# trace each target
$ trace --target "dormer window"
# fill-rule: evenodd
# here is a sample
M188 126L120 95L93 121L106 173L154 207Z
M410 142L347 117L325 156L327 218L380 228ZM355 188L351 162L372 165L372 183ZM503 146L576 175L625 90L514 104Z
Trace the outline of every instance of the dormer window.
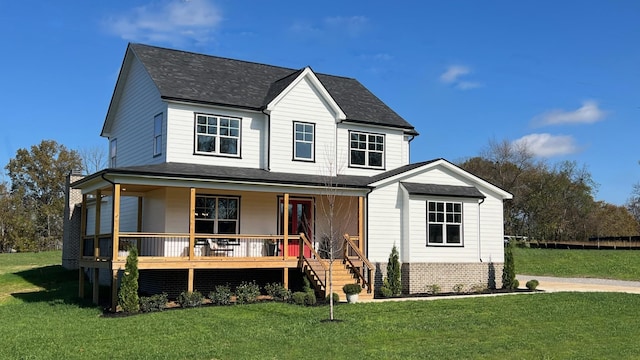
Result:
M208 154L228 156L239 156L241 119L237 118L222 116L202 114L196 114L196 124L195 128L196 136L195 152L198 154Z
M384 143L385 139L384 135L379 134L351 131L350 134L350 152L349 165L352 167L356 167L382 169L384 168Z
M315 124L299 122L294 122L294 152L293 159L303 161L314 161L315 145Z

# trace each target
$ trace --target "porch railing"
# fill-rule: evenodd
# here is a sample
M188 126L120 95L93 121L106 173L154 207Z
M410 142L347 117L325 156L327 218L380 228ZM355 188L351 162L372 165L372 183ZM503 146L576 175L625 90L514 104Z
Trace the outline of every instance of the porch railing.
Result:
M195 241L193 247L193 259L233 258L247 258L278 257L285 260L285 248L289 252L287 259L296 258L300 256L292 249L297 249L297 246L288 246L293 242L299 242L300 237L296 235L289 235L286 242L283 235L249 234L195 234ZM120 232L118 239L118 247L117 260L125 260L128 254L129 246L136 246L139 258L143 259L164 258L174 258L189 259L190 251L190 235L182 233L160 233ZM83 251L82 255L84 259L104 260L112 260L112 253L113 242L111 234L99 234L98 239L99 245L97 249L94 244L95 239L93 235L83 237Z
M313 246L313 245L304 233L300 233L298 237L302 240L299 243L299 257L298 266L315 280L316 286L318 286L320 291L327 291L329 278L328 280L329 269L325 262L321 258ZM305 248L310 249L311 257L305 256Z
M360 249L353 240L359 240L359 236L349 236L348 234L344 234L344 254L343 258L345 262L353 271L357 276L359 281L364 289L366 289L367 293L371 293L373 289L372 287L373 281L372 275L374 267L364 255Z

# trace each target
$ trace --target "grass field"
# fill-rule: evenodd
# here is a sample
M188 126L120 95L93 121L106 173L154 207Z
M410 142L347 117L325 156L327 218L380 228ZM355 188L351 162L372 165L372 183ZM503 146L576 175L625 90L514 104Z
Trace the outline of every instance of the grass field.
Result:
M223 307L207 307L125 317L103 318L101 310L76 300L77 272L63 270L50 262L61 257L58 253L0 255L0 295L6 298L0 305L1 342L0 359L298 359L302 358L335 359L587 359L636 359L640 357L640 327L636 326L640 303L639 295L608 293L544 293L430 301L384 302L336 306L336 317L340 322L326 322L329 310L327 306L306 307L277 303L264 303Z
M543 275L565 277L582 277L640 281L640 251L632 250L589 250L575 249L569 250L534 248L517 248L513 249L516 271L519 274Z

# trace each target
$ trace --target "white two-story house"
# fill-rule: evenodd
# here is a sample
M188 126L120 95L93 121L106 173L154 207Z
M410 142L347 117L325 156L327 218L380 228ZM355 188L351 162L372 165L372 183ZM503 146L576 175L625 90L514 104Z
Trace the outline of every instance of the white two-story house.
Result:
M306 275L320 293L328 291L328 258L334 258L334 290L347 282L360 282L366 290L360 296L371 297L385 276L388 259L394 244L401 255L403 292L419 294L435 283L448 292L455 284L475 285L501 281L503 258L503 201L512 195L443 159L410 164L410 144L418 131L354 79L316 73L309 67L292 69L131 43L127 49L101 134L109 141L109 167L96 173L72 180L71 187L82 194L78 239L66 238L68 248L77 248L71 262L93 277L95 300L102 274L111 274L113 307L116 299L118 272L124 268L127 247L136 246L139 253L140 289L145 292L206 291L216 284L242 281L279 282L294 288ZM80 292L84 295L84 277L80 276Z

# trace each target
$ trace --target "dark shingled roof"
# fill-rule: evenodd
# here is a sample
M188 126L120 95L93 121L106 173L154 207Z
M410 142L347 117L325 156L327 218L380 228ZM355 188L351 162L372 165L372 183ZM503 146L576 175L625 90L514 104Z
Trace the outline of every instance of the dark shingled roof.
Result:
M181 51L139 44L130 44L129 48L142 63L158 88L162 98L166 99L227 106L257 110L261 110L294 80L301 70L292 69ZM345 114L348 121L400 128L410 134L417 134L413 126L397 114L355 79L322 74L315 74Z
M459 186L447 185L425 184L405 182L400 182L410 194L419 195L426 195L447 196L454 197L477 198L484 198L487 197L476 188L472 186Z
M78 181L75 185L106 174L137 175L198 179L205 180L221 180L279 184L290 184L314 186L328 186L351 188L359 188L366 189L371 177L341 175L331 178L320 175L313 175L273 172L261 169L181 163L162 163L160 164L113 168L106 169Z

